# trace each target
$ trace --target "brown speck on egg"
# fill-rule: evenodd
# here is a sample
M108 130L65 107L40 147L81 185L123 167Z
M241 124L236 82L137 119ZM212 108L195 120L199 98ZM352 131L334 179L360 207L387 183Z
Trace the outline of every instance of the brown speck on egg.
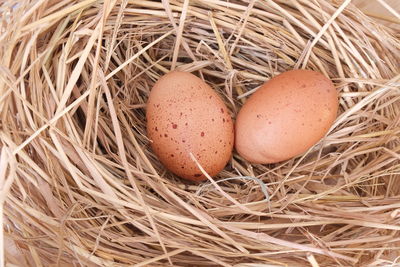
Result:
M168 137L168 135L166 134L164 134L164 137Z
M201 132L200 136L201 134L201 137L204 137L205 133L203 132Z
M172 128L175 129L177 129L178 125L176 124L172 124Z

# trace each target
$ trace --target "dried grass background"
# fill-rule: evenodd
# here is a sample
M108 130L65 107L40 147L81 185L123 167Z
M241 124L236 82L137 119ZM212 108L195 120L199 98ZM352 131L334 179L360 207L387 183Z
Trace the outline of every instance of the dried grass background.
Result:
M400 266L400 33L392 28L379 25L360 11L349 1L297 0L243 1L203 0L180 1L120 0L95 1L43 0L18 1L8 0L0 3L0 143L1 229L6 261L10 266L203 266ZM212 180L199 184L186 183L165 170L150 149L145 127L145 104L151 87L160 76L174 68L189 71L203 78L222 96L234 118L247 97L263 83L278 73L295 68L303 68L321 71L333 80L340 95L340 109L338 118L327 136L302 156L274 165L252 165L235 154L223 172Z

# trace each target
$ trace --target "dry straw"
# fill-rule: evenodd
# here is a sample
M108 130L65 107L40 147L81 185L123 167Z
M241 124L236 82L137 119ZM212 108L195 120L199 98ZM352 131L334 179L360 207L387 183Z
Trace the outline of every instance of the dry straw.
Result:
M400 266L400 33L393 28L379 25L356 8L349 1L287 0L209 0L161 1L139 0L105 1L35 0L25 1L7 0L1 2L0 63L0 180L5 256L8 266L181 266ZM318 69L333 80L340 95L340 113L328 135L304 155L282 163L270 165L251 165L235 154L223 172L212 180L199 185L184 182L165 170L150 149L145 127L145 104L152 85L163 74L174 68L193 72L209 83L223 97L234 118L246 98L264 82L280 72L296 68ZM397 11L389 22L398 23Z

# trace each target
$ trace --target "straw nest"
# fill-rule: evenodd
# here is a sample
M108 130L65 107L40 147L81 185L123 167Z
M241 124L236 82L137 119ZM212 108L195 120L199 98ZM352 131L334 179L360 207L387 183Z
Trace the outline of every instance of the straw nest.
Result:
M385 266L399 262L400 240L400 65L399 31L377 24L346 0L331 2L319 0L231 1L214 0L156 1L144 0L102 1L90 0L12 1L1 2L0 69L1 159L0 163L1 195L5 257L8 263L23 266L133 266L291 266ZM145 126L145 104L151 87L160 76L175 68L192 72L203 78L222 96L234 118L247 97L261 84L282 71L298 68L317 69L333 80L340 95L340 111L337 119L327 136L304 155L274 165L252 165L235 154L222 173L202 184L192 184L177 178L163 167L150 149Z

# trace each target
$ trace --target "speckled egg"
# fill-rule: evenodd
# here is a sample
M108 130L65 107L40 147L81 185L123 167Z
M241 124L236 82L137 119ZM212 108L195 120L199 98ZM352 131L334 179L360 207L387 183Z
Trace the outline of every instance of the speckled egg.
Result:
M280 162L301 154L305 152L322 138L327 132L333 123L337 115L338 105L338 95L333 83L321 73L308 70L291 70L283 73L273 78L260 87L247 101L239 112L236 122L235 131L235 148L242 157L250 162L263 164Z
M146 107L147 129L148 136L151 141L151 147L164 166L172 172L183 178L194 181L201 181L206 179L190 156L191 152L207 173L213 176L217 174L224 168L231 156L234 142L234 131L232 119L225 104L216 92L202 80L193 74L185 72L173 71L161 77L152 88Z

